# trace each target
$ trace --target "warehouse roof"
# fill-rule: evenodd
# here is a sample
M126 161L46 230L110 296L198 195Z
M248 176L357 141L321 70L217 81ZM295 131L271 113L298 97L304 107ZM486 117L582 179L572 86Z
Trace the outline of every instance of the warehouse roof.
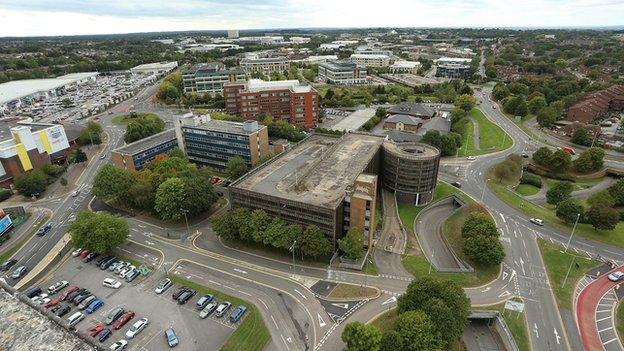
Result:
M348 133L341 137L315 134L301 142L291 149L246 175L233 184L232 187L252 191L293 201L304 202L312 205L335 208L344 196L346 190L364 170L383 143L383 137L356 133Z
M16 80L0 84L0 104L6 103L35 94L52 90L72 84L84 79L96 76L100 73L96 72L85 72L83 73L75 73L69 74L55 78Z

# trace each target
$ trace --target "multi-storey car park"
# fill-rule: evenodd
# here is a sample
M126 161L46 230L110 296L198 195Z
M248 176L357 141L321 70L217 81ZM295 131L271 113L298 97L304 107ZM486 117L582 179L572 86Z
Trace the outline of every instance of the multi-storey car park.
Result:
M402 152L396 151L401 147L379 136L361 133L348 133L340 137L315 134L301 142L287 152L283 153L240 178L230 186L231 206L265 210L269 215L279 217L288 222L305 226L316 225L331 238L334 244L351 226L360 229L370 244L375 222L374 213L377 190L377 177L392 177L383 183L398 192L400 201L417 201L422 204L430 200L435 187L440 154L437 149L421 144L410 144L410 148L401 148ZM396 154L408 162L405 169L395 158ZM404 176L409 172L416 172L414 177ZM393 159L384 160L386 154Z

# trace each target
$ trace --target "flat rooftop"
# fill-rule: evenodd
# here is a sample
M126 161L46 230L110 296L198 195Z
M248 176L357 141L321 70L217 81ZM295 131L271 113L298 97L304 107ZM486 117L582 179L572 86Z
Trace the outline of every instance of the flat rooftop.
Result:
M438 149L427 144L417 142L403 143L398 144L394 142L388 141L384 143L384 148L395 154L399 154L401 157L406 157L411 159L423 157L432 157L440 154L440 151Z
M312 86L305 84L303 84L297 80L270 81L264 81L260 79L250 79L247 83L247 90L251 92L265 91L268 90L280 90L287 89L297 93L309 92L313 91Z
M252 128L248 130L244 129L245 122L238 122L219 120L212 120L196 125L182 125L181 128L186 128L201 129L206 130L223 132L233 134L245 135L249 135L267 127L256 122L257 126L257 129ZM247 123L253 125L252 121L247 121Z
M341 137L314 134L307 139L297 144L294 148L246 175L231 186L232 187L322 207L335 208L344 197L345 191L364 170L383 142L383 137L352 133L348 133Z
M75 73L69 74L55 78L35 79L17 80L7 82L0 84L0 104L6 103L25 97L35 94L52 90L72 84L84 79L96 76L100 73L97 72L86 72L82 73Z
M143 152L166 142L171 140L176 139L175 133L175 129L169 129L162 132L134 142L114 150L113 151L124 154L134 155Z

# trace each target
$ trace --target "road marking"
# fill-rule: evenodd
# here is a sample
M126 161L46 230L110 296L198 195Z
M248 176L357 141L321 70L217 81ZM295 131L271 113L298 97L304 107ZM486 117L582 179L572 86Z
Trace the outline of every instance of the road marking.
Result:
M248 296L253 296L251 294L240 290L237 291L240 293Z
M611 316L609 316L596 320L596 322L600 322L611 318Z
M536 323L534 323L534 333L535 333L537 338L539 338L538 328Z
M132 228L132 231L138 232L139 230L135 228Z
M524 266L524 262L521 256L520 258L520 263L522 271L524 276L526 276L526 274Z
M603 343L603 345L606 345L618 339L616 338L614 338L610 340Z
M221 283L211 280L209 280L210 283L217 285L220 285L218 286L223 285Z
M394 296L392 296L381 304L382 306L385 305L393 303L397 301L397 298Z
M343 309L348 309L349 305L350 304L344 303L332 303L332 305Z
M560 344L560 337L555 327L554 329L554 336L555 334L557 344Z
M247 272L243 270L236 268L233 269L233 270L239 273L243 274L247 274Z
M296 289L293 290L297 293L303 298L307 300L307 297L299 291Z
M273 315L271 315L271 318L277 330L279 330L278 324L276 322L276 320L275 320Z
M506 278L508 274L507 272L503 271L502 274L502 280L504 281ZM490 290L488 289L483 291L482 292L488 291L486 290Z
M508 291L505 291L497 296L500 298L501 297L507 296L512 294Z
M280 335L281 337L281 338L286 346L286 347L289 351L289 347L284 337L282 336L284 335Z
M601 332L607 331L613 329L613 327L611 326L606 328L605 328L601 330L598 330L598 333L603 333Z
M258 298L258 299L264 306L268 311L268 307L267 305L262 299Z
M324 327L326 324L326 322L324 321L319 313L317 313L319 325L320 327Z
M485 289L481 290L482 293L489 291L491 288L492 287L488 287ZM504 276L505 272L503 272L503 280L505 279Z
M499 213L499 214L502 219L505 224L506 222L506 220L502 213Z

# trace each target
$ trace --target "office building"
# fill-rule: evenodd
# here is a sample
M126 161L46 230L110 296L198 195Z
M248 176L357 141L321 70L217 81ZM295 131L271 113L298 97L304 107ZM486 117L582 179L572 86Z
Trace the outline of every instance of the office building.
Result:
M200 94L207 93L213 95L223 93L223 85L229 82L233 82L246 79L243 71L239 69L228 69L221 63L210 63L206 64L196 64L182 74L185 93L195 92Z
M437 177L439 151L432 147L415 143L403 147L378 136L356 132L338 136L314 134L261 166L253 170L230 185L231 206L263 210L288 222L304 226L316 225L335 243L351 228L359 228L365 237L365 243L372 243L376 220L374 216L379 177L386 175L389 179L381 181L398 194L399 200L413 204L424 204L431 200ZM390 160L382 159L388 153Z
M256 121L246 121L242 123L218 120L212 120L209 115L195 116L190 113L175 119L175 131L179 146L185 153L190 161L202 166L208 166L218 170L224 170L229 160L234 157L239 156L243 158L249 169L269 155L268 132L267 127L261 125Z
M255 120L264 113L270 115L275 119L287 120L292 125L307 128L313 128L318 124L319 104L318 93L311 86L303 84L296 80L276 81L264 81L257 79L252 79L246 82L227 83L224 87L225 110L229 113L240 117L246 120Z
M112 151L111 158L113 164L117 167L132 171L139 171L143 169L145 165L155 159L159 155L166 154L170 151L178 146L174 129L170 129L134 142Z
M412 61L398 60L393 63L390 67L390 72L393 73L398 73L417 74L418 70L421 66L420 62L416 61Z
M318 56L309 56L299 61L300 62L307 65L317 64L324 63L330 61L334 61L339 59L336 55L320 55Z
M177 60L172 62L163 62L151 63L139 65L130 69L131 72L135 74L144 74L159 75L163 75L168 73L172 71L178 67Z
M367 81L367 73L366 68L351 62L337 61L327 61L329 62L320 63L318 67L318 77L326 82L341 85L365 84Z
M70 145L63 126L55 124L38 124L18 125L10 129L11 139L0 142L0 187L7 187L13 182L15 177L33 170L37 170L46 164L50 164L54 160L59 161L64 161L65 157L69 151Z
M471 69L470 64L473 59L467 58L458 58L444 57L439 59L435 60L436 68L436 77L442 77L454 79L468 79L471 74Z
M381 55L391 57L393 54L392 50L388 50L375 47L358 47L354 52L354 54L366 54L371 55L369 54L377 55Z
M237 30L228 30L227 33L227 38L232 39L240 38L239 37L239 31Z
M269 75L273 72L280 72L278 73L288 72L290 68L290 62L287 58L283 57L268 57L266 58L243 58L240 62L240 66L247 74L251 74L257 72L267 75Z
M391 57L386 55L376 54L352 54L350 57L350 61L360 66L371 67L386 67L390 66L391 61Z

